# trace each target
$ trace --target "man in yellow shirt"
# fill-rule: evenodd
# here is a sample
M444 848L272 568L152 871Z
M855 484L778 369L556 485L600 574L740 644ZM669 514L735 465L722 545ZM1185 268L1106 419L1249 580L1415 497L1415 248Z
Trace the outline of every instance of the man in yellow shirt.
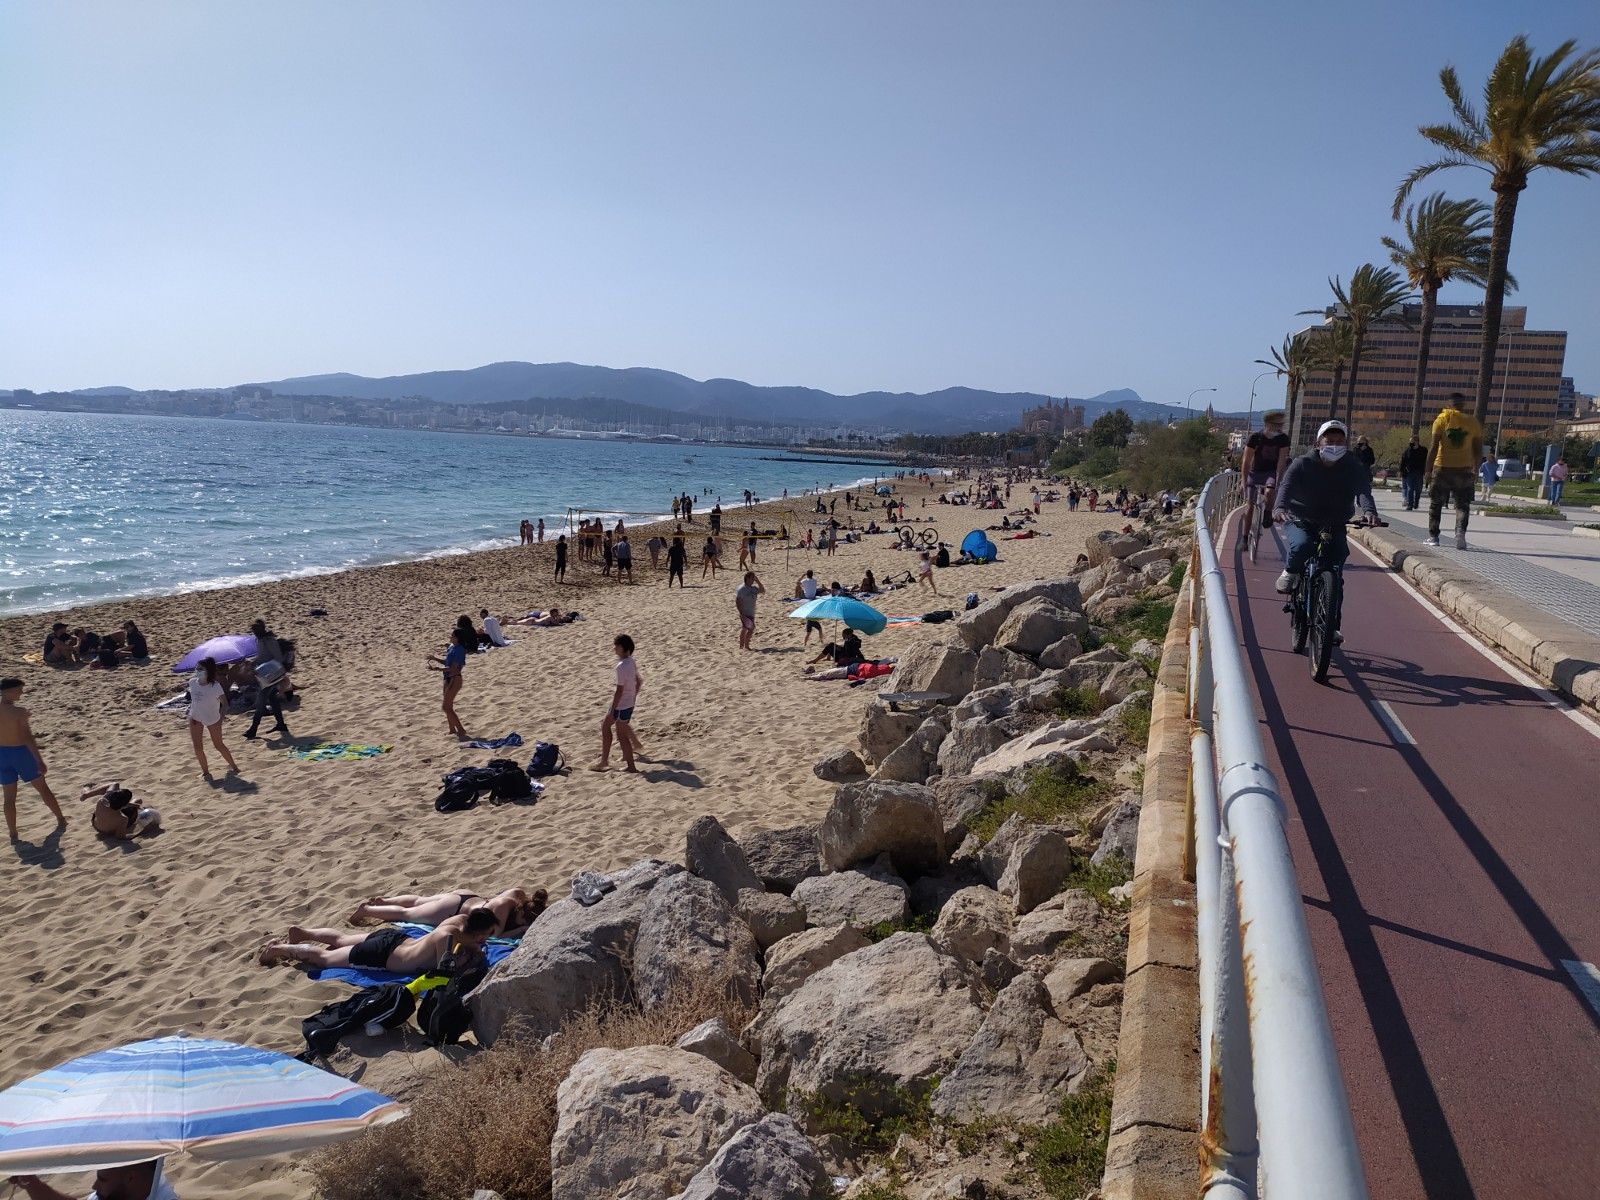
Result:
M1465 397L1461 392L1452 392L1432 426L1431 443L1423 480L1429 487L1430 502L1427 546L1439 546L1442 509L1447 499L1453 499L1456 512L1456 548L1467 549L1466 536L1470 507L1475 491L1475 471L1483 456L1483 431L1477 420L1460 409Z

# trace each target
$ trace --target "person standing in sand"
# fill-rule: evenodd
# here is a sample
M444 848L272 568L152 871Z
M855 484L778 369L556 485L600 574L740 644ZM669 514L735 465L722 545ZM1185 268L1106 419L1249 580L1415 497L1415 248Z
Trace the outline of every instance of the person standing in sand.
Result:
M565 533L558 536L555 548L554 582L563 582L567 567L568 549L567 539Z
M543 544L545 537L545 523L542 517L538 519L536 530L538 544Z
M225 716L226 694L215 659L207 656L201 660L189 686L188 723L194 754L200 765L203 778L210 780L212 776L204 747L204 737L209 732L212 743L227 764L230 773L237 774L240 770L222 739L222 724Z
M0 680L0 789L3 793L4 814L10 840L14 843L19 841L16 811L16 801L19 781L30 783L57 819L57 828L63 828L68 823L45 779L47 771L29 721L29 712L17 703L25 689L21 678L8 677Z
M764 586L754 571L747 571L744 576L744 584L735 592L735 603L740 622L739 646L740 650L750 650L752 637L755 631L755 622L757 598L765 591Z
M684 576L687 554L684 537L681 534L674 536L667 550L668 576L667 585L670 590L672 579L676 578L681 589L685 588Z
M449 731L459 739L465 739L469 737L454 709L454 701L461 691L467 652L467 637L458 626L451 632L451 643L444 657L428 656L429 669L439 669L443 675L443 693L442 708L447 718Z
M642 756L642 747L631 726L631 719L643 681L633 657L635 646L629 634L618 634L612 643L618 659L615 670L615 689L606 715L601 724L601 751L599 760L590 770L603 772L609 769L610 752L614 735L621 752L626 772L636 773L635 756Z
M625 531L618 536L614 546L617 576L620 583L625 572L629 584L634 583L631 566L631 546L627 535Z
M933 576L934 565L931 553L927 551L922 551L920 559L919 582L932 590L936 596L940 594Z

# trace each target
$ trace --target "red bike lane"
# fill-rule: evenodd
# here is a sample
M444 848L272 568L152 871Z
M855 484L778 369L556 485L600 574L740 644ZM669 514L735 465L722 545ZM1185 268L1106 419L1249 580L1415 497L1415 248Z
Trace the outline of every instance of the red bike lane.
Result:
M1306 657L1290 652L1289 620L1271 584L1282 567L1280 543L1268 537L1253 568L1232 537L1221 556L1272 765L1290 807L1289 833L1371 1193L1375 1200L1515 1200L1600 1197L1600 981L1587 997L1574 972L1600 960L1600 738L1488 658L1355 547L1345 573L1344 634L1324 685L1312 681Z

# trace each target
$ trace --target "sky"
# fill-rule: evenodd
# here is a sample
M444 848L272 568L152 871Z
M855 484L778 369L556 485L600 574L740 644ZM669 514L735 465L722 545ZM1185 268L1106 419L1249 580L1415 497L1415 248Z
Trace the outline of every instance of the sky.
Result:
M1242 409L1266 351L1329 299L1327 279L1383 257L1395 184L1429 153L1415 126L1448 117L1436 73L1454 62L1471 93L1514 33L1545 52L1567 38L1600 47L1600 6L1589 0L1300 3L876 0L418 3L8 0L0 8L0 388L216 386L338 370L380 376L514 359L638 366L843 392L971 387L1088 396L1121 386L1178 405L1197 387L1221 409ZM1534 327L1570 330L1567 369L1581 389L1600 392L1600 182L1538 173L1522 198L1511 261ZM1450 194L1488 197L1485 175L1459 170L1434 177ZM1442 300L1477 299L1456 286Z

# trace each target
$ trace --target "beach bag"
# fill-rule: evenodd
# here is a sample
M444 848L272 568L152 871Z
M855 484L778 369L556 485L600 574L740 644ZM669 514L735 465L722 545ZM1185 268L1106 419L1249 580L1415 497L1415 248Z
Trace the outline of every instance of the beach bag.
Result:
M474 807L481 793L492 791L498 773L483 767L468 767L449 773L442 778L443 789L435 801L435 811L442 813L460 811Z
M529 797L532 793L532 787L527 772L513 760L497 759L489 762L485 769L495 773L489 792L491 802L496 803Z
M952 620L956 615L953 610L943 609L924 613L921 619L923 623L937 624Z
M541 741L535 744L532 756L526 770L527 777L541 778L561 773L565 768L564 759L558 745Z
M470 1026L471 1015L466 1003L467 995L482 982L487 973L487 966L479 965L453 976L448 982L425 993L416 1014L417 1024L430 1044L437 1047L456 1044Z
M302 1020L301 1029L307 1048L298 1058L309 1063L315 1058L329 1056L344 1036L366 1030L374 1024L386 1030L396 1028L411 1017L416 1007L415 997L403 983L391 983L364 989L345 999L325 1006L316 1013Z

